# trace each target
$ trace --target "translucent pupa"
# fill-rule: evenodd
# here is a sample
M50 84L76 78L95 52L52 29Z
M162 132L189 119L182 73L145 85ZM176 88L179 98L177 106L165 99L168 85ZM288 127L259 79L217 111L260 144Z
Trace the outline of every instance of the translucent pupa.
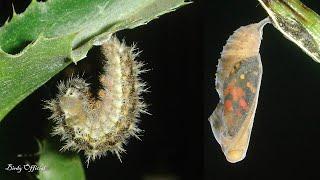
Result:
M263 27L271 21L267 18L257 23L241 27L234 32L234 34L229 37L225 46L224 46L218 63L216 77L216 89L220 97L220 101L209 119L213 133L216 139L221 146L223 152L226 158L229 162L234 163L243 160L246 155L250 139L251 132L257 104L262 75L262 65L259 51L263 32Z

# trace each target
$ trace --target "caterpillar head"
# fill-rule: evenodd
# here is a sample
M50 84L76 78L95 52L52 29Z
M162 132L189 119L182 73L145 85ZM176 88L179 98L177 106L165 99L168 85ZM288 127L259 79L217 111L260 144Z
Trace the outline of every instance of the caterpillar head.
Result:
M60 93L58 98L59 100L59 105L61 109L61 111L65 114L66 118L78 115L80 114L78 113L83 111L83 106L84 102L88 102L87 97L89 90L88 84L82 79L78 78L73 78L65 83L61 83L59 86L59 91Z

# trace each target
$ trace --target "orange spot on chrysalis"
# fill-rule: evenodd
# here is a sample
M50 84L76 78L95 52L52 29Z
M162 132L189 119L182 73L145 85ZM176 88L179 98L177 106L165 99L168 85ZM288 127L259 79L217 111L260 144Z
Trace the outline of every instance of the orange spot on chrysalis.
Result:
M241 109L247 110L248 109L248 105L245 99L243 98L242 97L239 101L239 105Z
M234 83L232 82L229 84L228 85L225 89L224 92L224 96L225 96L231 93L231 92L234 88Z
M226 100L224 106L225 106L225 110L228 112L232 112L233 111L233 107L232 102L231 100Z
M249 82L246 83L247 88L249 88L249 90L253 93L257 92L256 91L256 88Z
M231 94L234 101L238 101L240 98L244 96L244 92L243 89L239 87L235 87L235 88L231 90Z

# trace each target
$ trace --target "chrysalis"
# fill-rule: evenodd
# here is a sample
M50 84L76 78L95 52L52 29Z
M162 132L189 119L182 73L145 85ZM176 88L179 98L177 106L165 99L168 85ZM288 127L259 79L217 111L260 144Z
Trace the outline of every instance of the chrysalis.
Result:
M259 91L262 74L262 66L259 51L264 26L271 21L267 18L260 22L241 27L230 36L222 52L218 63L216 77L216 89L220 97L220 101L215 110L209 119L214 136L220 145L228 161L232 163L240 161L245 157L248 146L255 113L257 105Z

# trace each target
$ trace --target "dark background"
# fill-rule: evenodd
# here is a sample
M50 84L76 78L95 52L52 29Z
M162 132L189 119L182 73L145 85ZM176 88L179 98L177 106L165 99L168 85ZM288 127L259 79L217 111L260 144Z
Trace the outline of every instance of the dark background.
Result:
M142 76L151 88L151 92L144 96L152 116L143 115L140 127L145 130L142 141L131 139L126 149L126 153L121 164L115 156L110 155L92 163L86 171L87 179L153 179L157 178L168 179L224 179L287 179L300 178L304 179L319 178L318 165L319 160L319 133L320 127L318 111L320 72L320 66L304 53L295 45L287 40L271 25L266 25L260 52L264 71L259 100L247 156L243 161L233 164L227 162L212 133L207 119L214 109L219 100L214 87L214 75L222 47L232 32L241 26L256 22L266 17L266 13L257 1L219 1L203 0L192 4L135 29L122 31L116 34L120 38L125 38L128 44L136 42L142 52L140 59L147 63L147 68L152 70ZM37 153L36 139L45 136L44 128L47 124L48 112L41 109L42 100L54 98L57 80L65 79L69 71L84 73L90 82L95 82L99 68L99 48L94 48L89 53L88 58L83 60L77 67L71 66L36 91L16 107L0 124L0 139L1 149L0 168L4 169L8 163L22 163L36 160L36 157L16 158L19 153ZM1 25L10 14L12 1L0 0ZM33 175L10 173L1 170L2 179L24 179ZM17 1L13 2L16 10L21 13L30 1ZM317 12L320 12L318 1L302 1Z
M107 179L111 180L134 179L198 179L203 177L203 153L202 132L203 108L202 95L203 61L201 36L202 36L202 21L200 17L199 4L195 3L163 16L143 26L130 30L122 31L116 34L120 39L125 38L128 44L136 42L139 49L143 51L139 59L147 64L146 68L151 70L141 77L146 81L150 87L151 92L145 95L145 100L149 106L149 111L152 115L142 115L140 128L144 130L142 141L131 139L125 148L127 153L122 156L122 164L117 158L111 154L90 164L85 170L88 179ZM94 47L89 53L88 58L81 61L77 67L72 66L52 79L19 104L0 124L0 154L1 152L0 165L0 179L24 179L31 174L10 172L4 170L8 163L22 164L28 161L36 161L36 157L16 158L18 153L37 153L37 145L35 138L40 138L45 135L44 128L47 124L49 112L42 109L43 100L50 99L55 96L57 82L62 79L67 79L66 74L72 71L85 74L91 83L97 81L99 49ZM11 12L11 1L0 0L1 23L3 23ZM30 1L21 1L15 0L13 3L17 12L23 12ZM85 160L82 154L81 159Z
M232 32L241 26L260 21L266 17L266 13L257 1L238 1L234 0L217 2L207 0L203 9L205 15L204 30L204 82L203 91L205 108L204 113L204 179L210 180L215 179L221 180L232 179L316 179L320 178L319 169L320 155L319 157L320 119L319 110L320 64L316 63L294 44L288 41L271 25L267 25L264 29L264 35L260 50L263 67L263 74L259 100L247 155L243 161L233 164L227 162L211 131L209 123L205 121L211 114L218 102L218 95L214 89L214 75L222 47ZM304 3L320 14L319 1L310 1L304 0Z

